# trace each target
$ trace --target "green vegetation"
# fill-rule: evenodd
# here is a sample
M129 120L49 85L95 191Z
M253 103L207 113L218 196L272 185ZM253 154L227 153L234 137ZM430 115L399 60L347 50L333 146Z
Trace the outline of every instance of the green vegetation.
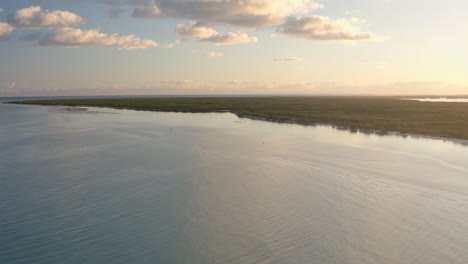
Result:
M463 139L468 139L468 103L450 103L409 101L394 97L294 97L246 97L162 98L93 99L41 100L12 102L22 104L80 106L87 106L156 111L185 112L212 112L229 111L241 117L248 117L259 118L277 122L291 122L308 125L319 124L329 124L342 128L372 132L378 131L383 132L394 131L433 136Z

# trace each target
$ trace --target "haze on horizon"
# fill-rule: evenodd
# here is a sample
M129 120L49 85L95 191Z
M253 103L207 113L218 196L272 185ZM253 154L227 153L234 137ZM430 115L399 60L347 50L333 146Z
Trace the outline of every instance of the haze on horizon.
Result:
M0 0L0 96L187 94L374 94L379 95L402 94L468 94L468 82L466 71L468 56L465 50L468 45L468 21L465 12L468 7L467 1L455 0L444 3L440 1L365 0L117 0Z

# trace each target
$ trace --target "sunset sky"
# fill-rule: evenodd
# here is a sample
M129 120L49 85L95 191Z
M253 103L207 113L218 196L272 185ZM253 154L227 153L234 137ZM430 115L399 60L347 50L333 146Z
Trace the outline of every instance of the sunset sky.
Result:
M459 0L443 1L425 0L158 0L0 0L0 96L75 95L202 94L468 94L468 30L467 1Z

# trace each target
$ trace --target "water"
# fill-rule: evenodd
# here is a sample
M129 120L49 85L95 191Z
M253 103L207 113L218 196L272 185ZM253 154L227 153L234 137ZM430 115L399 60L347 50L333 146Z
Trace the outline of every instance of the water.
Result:
M407 100L413 100L423 102L457 102L464 103L468 102L468 99L464 98L420 98L418 99L414 98L406 99Z
M0 263L193 263L198 264L221 263L355 263L468 264L468 146L445 141L407 137L369 135L336 130L329 127L309 127L241 119L231 114L193 114L159 113L91 108L89 113L54 111L46 107L0 104Z

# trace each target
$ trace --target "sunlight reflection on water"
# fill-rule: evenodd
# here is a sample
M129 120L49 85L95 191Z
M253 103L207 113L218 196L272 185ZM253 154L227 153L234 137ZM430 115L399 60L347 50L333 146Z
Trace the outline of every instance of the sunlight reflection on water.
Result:
M468 99L464 98L411 98L407 99L403 99L406 100L413 100L423 102L459 102L464 103L468 102Z

